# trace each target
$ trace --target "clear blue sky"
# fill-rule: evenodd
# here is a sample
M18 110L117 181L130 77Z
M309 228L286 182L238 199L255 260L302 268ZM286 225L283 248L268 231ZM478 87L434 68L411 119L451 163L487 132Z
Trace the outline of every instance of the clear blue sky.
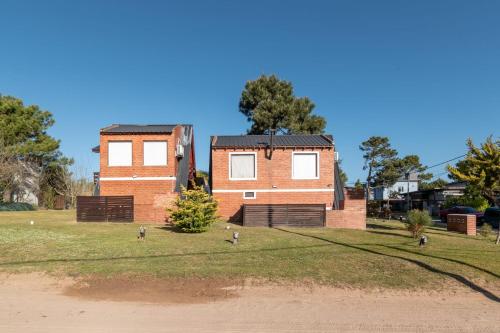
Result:
M195 126L198 168L207 170L210 134L243 134L250 125L238 111L238 100L245 81L273 73L294 83L297 96L309 96L316 104L315 112L327 118L327 131L334 136L350 181L365 177L359 143L372 135L389 136L393 145L402 154L418 154L427 166L463 154L467 136L481 142L489 134L500 135L500 1L422 1L352 1L128 1L44 1L0 0L0 93L21 98L28 104L37 104L53 113L57 123L49 132L62 141L62 151L90 170L98 170L97 156L89 150L98 143L98 129L112 123L191 123Z

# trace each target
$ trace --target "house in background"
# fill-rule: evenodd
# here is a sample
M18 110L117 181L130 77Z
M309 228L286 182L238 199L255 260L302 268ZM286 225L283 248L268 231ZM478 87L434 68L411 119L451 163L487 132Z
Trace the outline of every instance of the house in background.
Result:
M192 125L113 125L100 130L100 146L93 148L93 152L100 153L100 172L93 177L98 189L98 196L133 196L134 221L155 222L164 223L168 217L166 209L178 195L182 186L188 187L196 173L193 129Z
M365 201L363 195L345 192L336 171L335 147L332 135L241 135L239 136L212 136L210 148L210 187L213 195L219 202L219 213L223 218L246 225L274 226L278 225L346 227L364 229L366 225L365 218Z
M419 187L419 181L417 173L410 173L408 179L404 176L399 178L395 183L395 184L389 187L383 186L373 188L373 200L380 201L384 201L395 198L393 196L399 196L404 194L418 191Z
M434 216L438 216L441 209L442 209L445 202L448 197L455 197L464 195L465 187L466 189L467 183L465 182L452 182L440 188L431 189L415 191L416 192L410 192L410 197L409 201L412 209L428 210L430 214ZM403 200L406 201L408 196L406 194L403 196Z

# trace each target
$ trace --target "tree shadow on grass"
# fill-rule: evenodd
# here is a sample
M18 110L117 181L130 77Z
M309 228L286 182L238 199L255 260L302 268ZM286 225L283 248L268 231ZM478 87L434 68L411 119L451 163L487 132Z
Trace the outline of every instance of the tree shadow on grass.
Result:
M186 234L186 232L184 232L179 228L173 225L165 225L161 226L156 226L153 228L157 229L170 232L177 233L181 233Z
M398 259L406 261L412 263L429 271L435 273L452 278L475 291L479 292L489 299L496 302L500 303L500 298L491 292L484 288L476 284L464 277L458 274L441 270L434 267L428 264L415 259L408 258L401 256L388 254L369 249L363 248L357 245L353 245L331 240L317 236L305 234L279 228L274 228L277 230L302 236L316 239L333 244L355 249L369 253L377 255L389 257ZM414 252L409 251L410 253L415 254ZM397 251L401 249L396 248ZM440 258L446 260L448 259Z
M457 238L465 240L483 241L483 239L478 238L465 235L466 234L461 234L457 232L449 231L440 229L430 228L426 228L425 234L436 235L447 237ZM439 232L429 231L429 229L432 230L437 230L441 232Z
M402 230L404 229L393 227L394 226L376 224L372 223L367 223L366 225L367 229L373 229L378 230L376 229L389 230Z
M493 276L500 279L500 275L480 267L461 261L456 259L444 257L439 256L426 253L417 252L408 250L393 246L379 244L379 246L404 252L411 254L427 257L431 258L444 260L452 262L466 266L483 272Z
M411 236L407 235L402 235L402 234L386 232L382 231L372 230L366 230L368 233L384 235L400 237L407 238L411 238Z

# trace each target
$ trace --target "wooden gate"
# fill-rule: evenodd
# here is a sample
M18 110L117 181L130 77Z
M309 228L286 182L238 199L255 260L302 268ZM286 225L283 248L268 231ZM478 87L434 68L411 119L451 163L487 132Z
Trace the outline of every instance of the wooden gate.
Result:
M77 222L133 222L134 218L134 200L133 196L77 196Z
M277 227L282 226L297 227L321 227L325 226L326 214L326 204L245 204L243 207L243 226Z

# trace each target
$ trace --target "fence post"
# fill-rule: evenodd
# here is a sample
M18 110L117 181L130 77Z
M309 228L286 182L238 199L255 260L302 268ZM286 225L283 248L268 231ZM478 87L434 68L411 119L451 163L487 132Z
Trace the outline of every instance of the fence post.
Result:
M108 222L108 198L107 196L103 197L105 198L105 206L104 204L105 210L104 210L105 212L105 221Z
M326 215L327 213L326 208L326 204L323 204L323 227L327 226L326 225Z
M242 211L242 225L245 226L246 209L246 204L243 204Z

